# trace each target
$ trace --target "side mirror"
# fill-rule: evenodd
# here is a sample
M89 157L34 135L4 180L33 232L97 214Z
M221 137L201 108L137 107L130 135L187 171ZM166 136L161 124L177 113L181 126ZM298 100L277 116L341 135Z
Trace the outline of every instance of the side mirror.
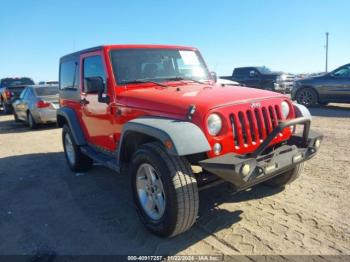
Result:
M105 103L107 103L108 104L110 99L109 98L108 96L103 96L105 88L105 85L103 80L102 77L98 76L96 77L88 77L84 78L84 84L85 92L88 94L98 94L98 102Z
M253 70L249 72L249 76L252 77L256 76L258 74Z
M213 71L210 72L210 74L212 79L216 84L217 80L217 73Z

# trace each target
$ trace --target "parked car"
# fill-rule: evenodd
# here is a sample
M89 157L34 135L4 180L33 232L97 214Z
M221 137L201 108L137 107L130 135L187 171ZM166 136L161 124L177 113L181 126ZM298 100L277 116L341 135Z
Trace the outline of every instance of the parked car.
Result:
M217 84L221 85L236 86L240 86L241 84L235 81L233 81L231 80L218 78L216 81Z
M41 81L37 84L42 85L58 85L59 83L59 82L55 80L52 80L48 81Z
M276 84L275 89L276 91L280 91L284 93L290 93L294 85L294 81L296 80L296 75L290 73L286 73L282 72L281 73Z
M27 77L21 77L19 78L4 78L0 80L0 105L3 109L6 114L11 113L12 111L12 102L19 97L20 94L26 86L34 84L33 80Z
M288 84L290 79L290 77L286 75L281 72L273 72L266 67L239 67L235 68L231 76L223 76L219 78L235 81L245 86L274 91L288 92L288 90L292 86Z
M326 105L331 102L340 103L350 103L350 64L347 64L340 67L329 73L324 74L320 76L313 77L299 80L295 81L291 94L292 99L297 101L297 102L306 106L307 107L313 106L317 104Z
M38 85L33 86L29 86L25 88L18 99L14 101L13 106L13 112L15 121L25 121L31 129L36 128L38 124L56 123L56 111L59 106L58 95L58 86L48 85L50 86Z
M189 229L196 220L199 204L198 190L226 181L231 183L240 191L260 183L282 188L302 174L303 162L317 154L323 135L309 131L311 119L310 114L304 106L292 103L288 97L278 93L238 86L234 88L215 84L200 53L196 48L176 46L150 45L107 45L84 50L60 58L60 107L57 112L58 125L62 128L62 141L68 166L75 172L87 171L95 161L117 171L127 170L131 180L131 191L141 219L149 230L161 236L175 236ZM298 134L293 132L294 125L304 125L304 133ZM191 166L197 166L198 172L193 172Z

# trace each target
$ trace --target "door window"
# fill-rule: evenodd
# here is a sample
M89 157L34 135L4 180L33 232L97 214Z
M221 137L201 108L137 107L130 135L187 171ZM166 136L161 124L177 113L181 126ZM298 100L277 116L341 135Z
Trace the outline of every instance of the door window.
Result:
M22 100L25 98L28 90L28 88L25 88L21 93L19 98Z
M83 66L83 75L84 79L88 77L100 77L102 78L105 85L106 87L106 76L103 61L101 56L99 55L95 56L91 56L84 59Z
M343 67L333 73L333 76L339 78L350 78L350 65Z
M78 64L76 61L70 60L72 61L68 61L61 63L60 70L60 79L59 83L60 89L77 89L79 85L79 79Z

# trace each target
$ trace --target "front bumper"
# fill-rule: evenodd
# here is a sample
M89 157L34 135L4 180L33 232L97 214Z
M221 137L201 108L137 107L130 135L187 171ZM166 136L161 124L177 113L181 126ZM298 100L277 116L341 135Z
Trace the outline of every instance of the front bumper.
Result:
M289 92L287 93L291 92L291 91L293 87L293 83L291 82L282 82L278 83L274 83L274 87L275 91L278 91Z
M310 130L310 118L301 117L288 121L284 121L280 123L254 152L246 155L239 155L232 153L204 160L199 163L204 170L208 171L229 182L235 185L238 190L242 190L267 180L273 177L292 169L298 164L307 160L314 156L317 152L323 137L322 135ZM280 146L268 153L263 154L275 136L285 128L291 126L304 125L304 129L302 134L298 134L292 135L286 144Z

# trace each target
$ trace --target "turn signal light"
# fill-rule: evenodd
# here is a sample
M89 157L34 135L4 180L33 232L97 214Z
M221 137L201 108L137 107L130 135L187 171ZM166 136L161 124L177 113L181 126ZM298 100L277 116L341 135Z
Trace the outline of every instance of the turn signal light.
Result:
M11 95L11 91L7 90L5 92L6 97L9 98L10 98L12 94Z
M40 108L45 108L50 106L50 103L48 102L42 101L44 100L39 100L37 103L37 107Z

